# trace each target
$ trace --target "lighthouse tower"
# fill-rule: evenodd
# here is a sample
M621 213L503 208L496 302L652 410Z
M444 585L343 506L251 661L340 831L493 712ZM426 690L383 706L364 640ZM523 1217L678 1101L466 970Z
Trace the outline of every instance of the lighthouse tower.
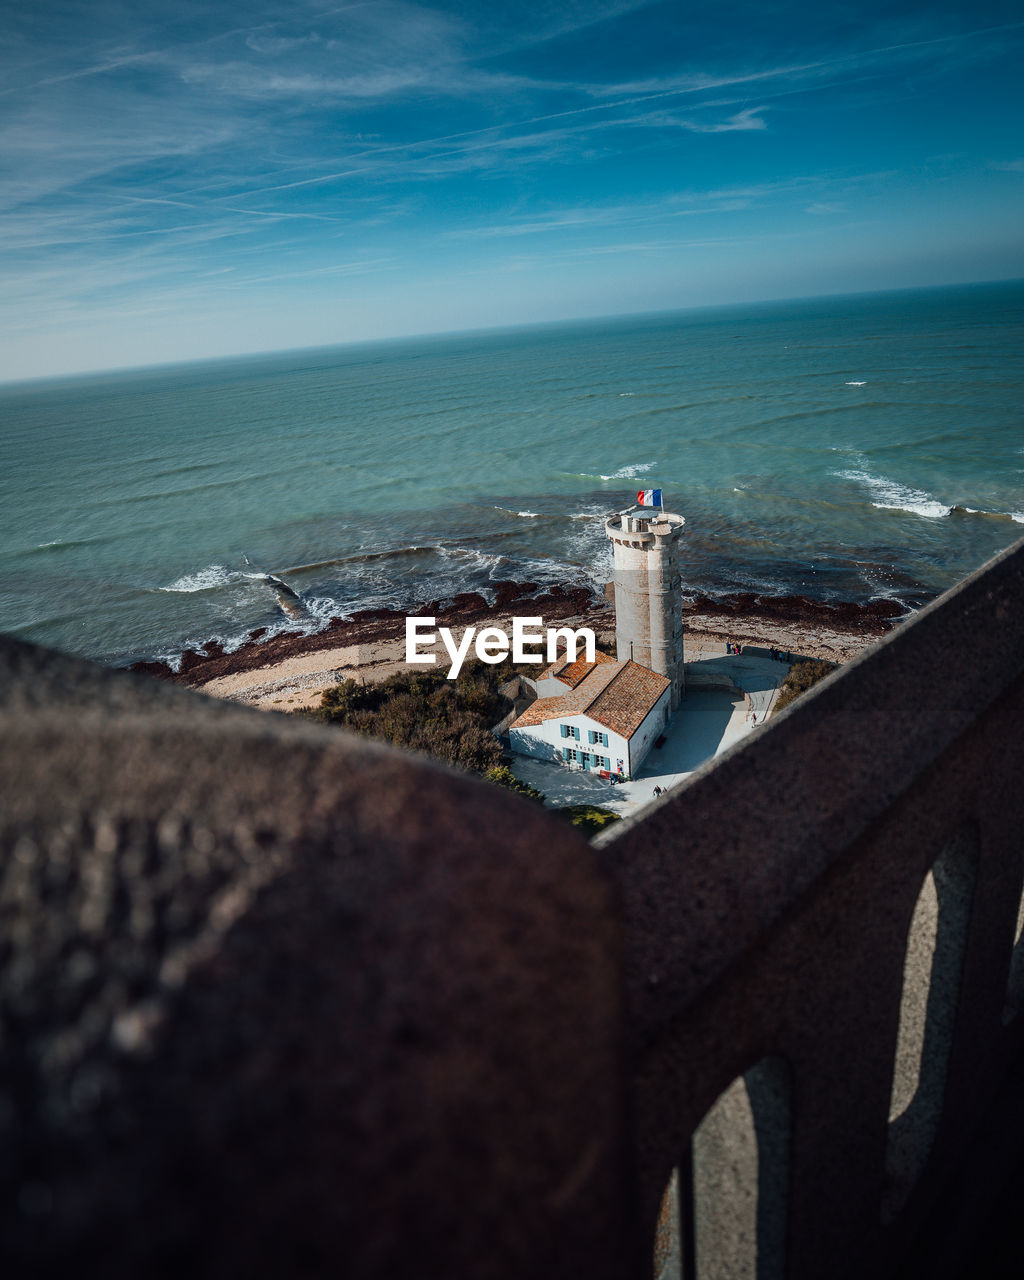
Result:
M625 661L630 659L672 680L672 709L677 706L684 687L684 665L678 551L685 520L660 508L635 506L607 517L604 531L613 544L617 660Z

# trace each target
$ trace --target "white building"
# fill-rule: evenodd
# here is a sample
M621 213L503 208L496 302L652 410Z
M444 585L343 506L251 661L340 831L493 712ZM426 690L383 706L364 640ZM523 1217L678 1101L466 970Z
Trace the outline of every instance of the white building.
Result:
M618 661L598 651L594 664L581 659L570 662L563 657L547 668L535 682L539 697L509 726L510 748L517 753L566 764L573 767L628 776L635 773L667 723L672 706L672 680L632 661Z

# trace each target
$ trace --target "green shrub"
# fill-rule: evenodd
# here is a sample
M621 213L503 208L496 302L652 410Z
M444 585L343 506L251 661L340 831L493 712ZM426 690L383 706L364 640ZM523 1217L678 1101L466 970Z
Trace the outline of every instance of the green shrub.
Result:
M545 799L544 793L519 779L507 765L501 764L490 768L484 773L484 778L488 781L517 793L530 797L543 803Z
M512 708L512 703L497 691L510 675L509 662L493 665L475 661L465 664L457 680L449 682L444 669L399 673L372 684L361 684L351 679L324 691L317 717L328 724L339 724L402 747L423 751L449 764L483 773L501 764L502 747L490 731Z
M792 665L786 678L781 685L779 695L774 705L772 714L775 714L832 672L837 668L837 664L822 660L801 660Z
M611 823L619 820L619 815L610 810L597 806L586 804L579 804L560 808L554 811L558 814L567 818L571 824L588 837L595 835Z

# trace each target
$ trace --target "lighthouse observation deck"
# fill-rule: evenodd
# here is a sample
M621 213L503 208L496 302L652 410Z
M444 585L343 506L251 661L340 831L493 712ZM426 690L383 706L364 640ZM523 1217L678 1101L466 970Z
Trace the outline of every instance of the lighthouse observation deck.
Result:
M681 534L686 519L679 515L667 512L660 508L647 508L635 506L613 514L606 518L605 527L606 535L615 543L640 546L650 545L658 538L673 538Z

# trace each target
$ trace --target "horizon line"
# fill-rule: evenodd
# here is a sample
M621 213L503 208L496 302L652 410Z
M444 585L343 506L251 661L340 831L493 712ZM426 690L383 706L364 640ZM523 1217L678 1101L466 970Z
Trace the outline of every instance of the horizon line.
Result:
M0 376L0 390L58 382L188 368L223 362L249 360L422 340L480 336L573 325L591 324L713 311L733 310L796 302L915 293L1005 285L1024 284L1024 277L1013 276L964 281L823 293L774 296L735 302L702 303L687 306L638 311L611 312L598 315L571 315L552 319L441 330L427 330L290 347L266 348L146 363L72 369L63 372L20 377Z

